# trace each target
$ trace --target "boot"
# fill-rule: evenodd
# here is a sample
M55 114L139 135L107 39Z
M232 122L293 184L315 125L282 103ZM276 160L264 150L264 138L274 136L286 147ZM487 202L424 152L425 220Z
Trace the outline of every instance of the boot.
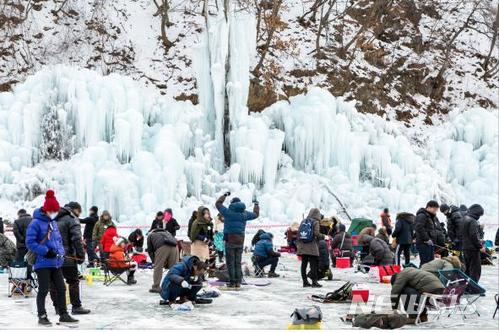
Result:
M304 283L303 281L303 286L304 288L313 286L307 281L305 281Z
M61 314L59 318L59 322L64 323L75 323L79 321L79 320L72 317L66 312L66 313Z
M138 282L132 277L134 276L129 275L127 279L127 284L130 285L136 284Z
M154 287L148 290L150 291L148 292L153 293L161 293L161 288L154 288Z
M274 273L276 272L270 271L268 274L268 278L277 278L281 275Z
M73 307L72 310L72 314L75 315L81 315L88 314L92 311L91 310L83 308L82 306L77 306L79 307Z
M313 281L311 286L313 287L311 288L320 288L323 286L321 285L316 281Z
M46 314L39 316L38 324L40 325L47 326L52 326L52 324L49 320Z
M241 288L241 283L237 282L236 281L234 288L239 289Z

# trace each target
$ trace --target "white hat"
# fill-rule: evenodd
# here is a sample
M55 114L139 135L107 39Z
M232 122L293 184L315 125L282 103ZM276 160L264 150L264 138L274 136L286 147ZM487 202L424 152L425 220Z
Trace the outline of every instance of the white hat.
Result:
M126 239L122 237L113 237L113 239L116 245L119 246L122 242L126 242Z

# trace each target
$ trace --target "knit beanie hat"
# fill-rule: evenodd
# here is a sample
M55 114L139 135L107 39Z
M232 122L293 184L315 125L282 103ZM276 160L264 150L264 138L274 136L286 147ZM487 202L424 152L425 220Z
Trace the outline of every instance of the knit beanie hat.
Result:
M440 211L443 213L447 212L450 208L447 204L445 204L445 203L440 206Z
M98 212L98 207L96 206L92 206L90 209L90 211L94 212L96 215Z
M121 246L119 245L123 242L126 242L125 238L121 237L113 237L114 243L115 241L116 246Z
M42 208L44 212L57 212L60 210L60 206L55 196L55 194L53 190L48 190L46 193L45 200Z
M66 206L72 209L73 210L80 210L81 212L81 205L77 202L69 202Z

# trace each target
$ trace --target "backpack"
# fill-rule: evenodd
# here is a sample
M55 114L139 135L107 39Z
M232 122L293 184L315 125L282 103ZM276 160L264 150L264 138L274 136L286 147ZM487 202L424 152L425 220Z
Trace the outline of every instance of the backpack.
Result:
M322 321L322 313L320 307L316 306L311 307L298 309L297 307L291 315L293 325L310 324L314 324Z
M315 221L307 218L301 222L298 232L298 239L304 243L309 243L313 241L314 239L314 234L313 230Z

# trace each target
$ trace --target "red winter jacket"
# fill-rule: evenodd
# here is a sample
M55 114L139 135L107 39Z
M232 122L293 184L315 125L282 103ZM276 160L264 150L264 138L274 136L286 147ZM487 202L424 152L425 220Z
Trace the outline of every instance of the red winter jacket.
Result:
M104 252L108 252L108 254L111 250L111 246L114 245L114 237L118 237L117 230L114 226L109 226L106 230L103 235L101 240L101 244Z

